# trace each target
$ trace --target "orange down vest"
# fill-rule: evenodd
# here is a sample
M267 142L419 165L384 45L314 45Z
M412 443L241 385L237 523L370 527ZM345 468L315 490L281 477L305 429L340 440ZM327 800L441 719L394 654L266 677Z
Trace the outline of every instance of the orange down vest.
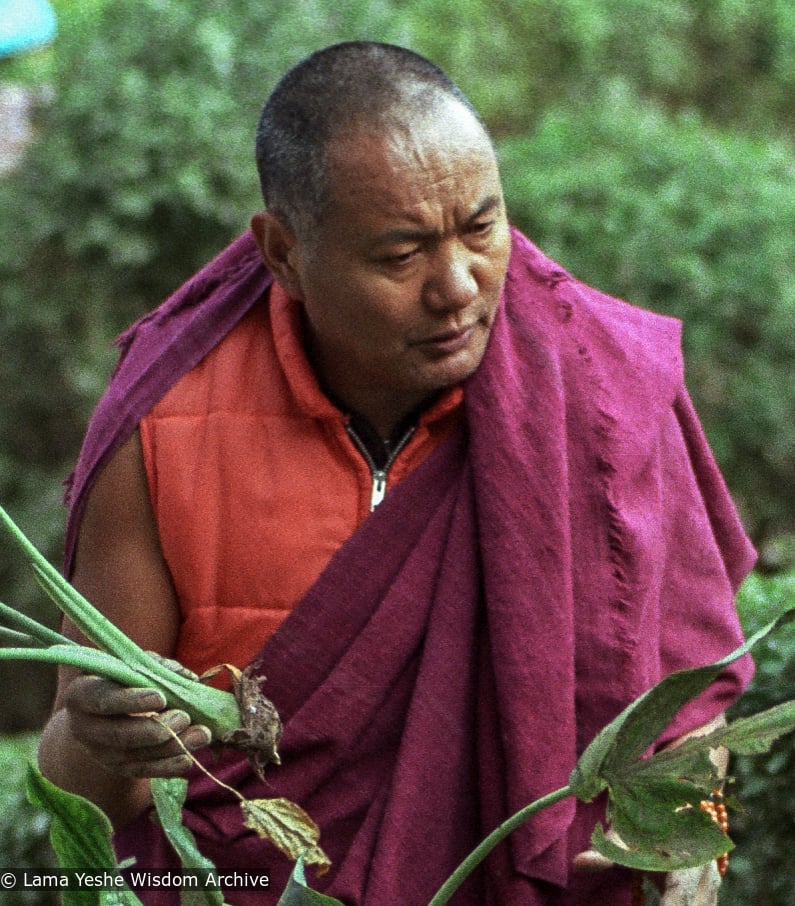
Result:
M319 576L337 550L371 512L372 471L346 431L346 417L321 391L302 346L300 308L276 285L202 361L175 384L139 423L152 502L162 547L178 597L182 621L175 657L199 674L220 663L246 666ZM421 418L417 428L388 471L388 487L393 487L424 459L449 434L461 414L462 387L448 390Z

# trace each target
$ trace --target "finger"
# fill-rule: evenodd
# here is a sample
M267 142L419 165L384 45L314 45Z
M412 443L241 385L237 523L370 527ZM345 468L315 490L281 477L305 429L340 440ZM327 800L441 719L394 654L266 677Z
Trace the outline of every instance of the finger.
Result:
M89 748L116 749L124 751L145 748L152 749L174 741L173 736L185 732L190 726L190 718L185 712L174 710L159 713L157 719L141 716L116 715L108 716L99 716L86 712L68 712L70 730L74 738Z
M714 861L705 866L673 872L667 875L661 906L716 906L721 882L721 877Z
M193 725L177 738L170 737L168 741L160 745L132 748L104 747L98 744L87 747L91 757L105 768L119 774L131 777L166 777L184 774L194 763L191 753L211 743L211 733L205 726Z
M168 658L152 650L146 650L148 655L162 665L183 677L195 681L199 681L199 675L187 668L177 660L173 658Z
M614 866L614 862L595 850L591 849L580 853L574 857L573 862L574 869L578 871L594 873L606 870Z
M74 679L70 684L65 697L65 704L68 710L103 715L121 715L163 710L167 704L163 695L158 690L129 688L99 676L82 676Z

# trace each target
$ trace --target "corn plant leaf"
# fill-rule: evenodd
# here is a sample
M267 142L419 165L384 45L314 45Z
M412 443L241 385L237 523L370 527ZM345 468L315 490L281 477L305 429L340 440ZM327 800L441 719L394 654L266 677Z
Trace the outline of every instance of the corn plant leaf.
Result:
M288 884L278 902L277 906L344 906L339 900L325 895L313 890L307 886L304 871L304 859L300 857L297 861Z
M182 865L188 871L196 869L216 873L215 864L199 851L194 835L182 822L182 810L187 793L188 781L180 777L176 778L154 778L151 782L153 800L162 829L179 857ZM220 889L209 887L198 889L185 889L181 894L181 906L224 906L224 894Z
M26 778L26 788L29 802L51 814L51 844L60 864L64 869L116 874L118 867L112 844L112 827L106 815L92 803L82 797L64 791L42 776L36 767L29 763ZM61 891L63 906L141 906L141 900L130 890L125 888L116 890L82 889L65 889Z
M332 864L318 844L320 833L318 826L300 806L284 798L267 799L245 800L241 802L245 825L256 832L260 837L270 840L279 850L293 860L302 859L304 863L316 865L318 874L324 874Z

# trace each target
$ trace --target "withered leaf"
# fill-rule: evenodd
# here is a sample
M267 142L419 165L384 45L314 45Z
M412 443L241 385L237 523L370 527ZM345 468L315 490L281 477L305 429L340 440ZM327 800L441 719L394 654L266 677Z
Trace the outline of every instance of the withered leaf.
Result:
M320 830L307 813L298 805L284 798L245 800L241 803L245 825L256 832L260 837L270 840L276 847L291 859L296 860L302 857L305 863L317 865L317 875L322 875L329 869L331 862L319 846Z
M222 744L241 750L248 755L253 769L259 778L264 780L264 769L270 763L281 764L277 749L282 735L282 723L274 705L261 691L261 685L265 681L264 677L254 675L256 664L242 672L227 665L232 675L233 690L240 712L243 726L228 733L221 739Z

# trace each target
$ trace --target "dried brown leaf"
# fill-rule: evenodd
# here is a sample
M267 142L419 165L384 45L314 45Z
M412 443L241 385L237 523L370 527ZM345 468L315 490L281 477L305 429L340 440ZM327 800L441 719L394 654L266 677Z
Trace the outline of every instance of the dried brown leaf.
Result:
M260 778L264 780L264 769L270 763L281 764L277 749L282 735L282 724L275 706L260 690L265 678L254 674L255 665L241 672L227 665L232 675L233 691L238 704L243 726L226 734L221 740L224 745L241 750L248 755L254 771Z
M256 832L260 837L270 840L278 849L294 861L303 856L304 863L317 865L317 875L322 875L329 869L331 862L319 846L320 830L307 813L298 805L284 798L245 800L241 803L245 825Z

